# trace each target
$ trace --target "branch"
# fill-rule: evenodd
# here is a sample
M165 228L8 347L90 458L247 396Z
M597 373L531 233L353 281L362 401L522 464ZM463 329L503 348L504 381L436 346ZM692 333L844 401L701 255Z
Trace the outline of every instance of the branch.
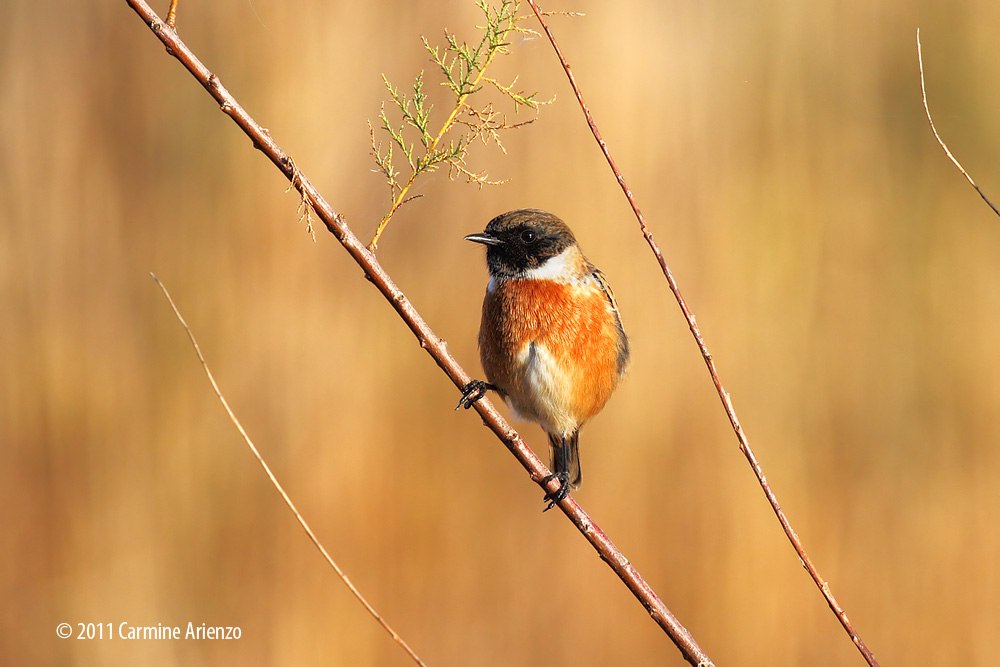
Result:
M152 272L151 276L163 293L178 320L184 329L207 376L217 397L223 406L227 414L269 479L306 533L310 540L354 596L368 612L390 635L417 664L426 667L424 663L408 645L377 612L333 559L319 540L275 476L233 412L221 391L201 351L197 341L166 288Z
M251 138L254 143L284 174L325 225L363 270L367 279L374 285L415 335L421 347L425 349L459 389L472 380L448 351L445 341L437 336L391 279L372 253L361 243L340 215L335 212L306 177L298 170L293 161L222 85L218 77L205 67L192 52L143 0L126 0L166 47L168 52L178 59L220 105L221 109ZM713 664L691 635L679 622L623 554L570 495L558 505L676 645L690 664L707 667ZM483 398L473 404L486 426L491 429L528 472L532 480L547 492L555 492L561 484L556 478L544 484L549 471L518 434L504 419L488 399Z
M920 36L918 27L917 32L917 50L923 106L929 123L933 133L938 143L943 149L947 156L974 188L995 213L1000 217L1000 211L987 197L950 151L939 135L932 119L928 106L925 85L921 49Z
M668 266L649 229L627 183L615 163L577 84L569 64L562 53L535 0L528 1L562 65L592 132L627 199L639 223L640 230L651 249L684 316L708 369L721 401L739 442L739 446L750 465L770 505L802 563L853 642L871 667L877 667L877 661L854 629L845 612L833 596L828 583L822 578L806 552L799 537L792 528L766 478L762 469L751 448L733 407L730 395L725 390L717 371L713 358Z

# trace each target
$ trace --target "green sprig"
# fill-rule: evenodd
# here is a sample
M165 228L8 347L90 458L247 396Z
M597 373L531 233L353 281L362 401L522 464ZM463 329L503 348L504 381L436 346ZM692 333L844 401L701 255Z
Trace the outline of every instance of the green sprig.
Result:
M489 180L485 172L474 173L466 165L469 148L477 137L485 143L494 142L505 152L499 133L531 123L534 119L509 125L505 116L494 109L493 101L476 108L469 103L470 97L480 93L487 85L512 102L514 113L524 106L538 112L541 103L535 99L536 93L527 94L514 88L518 78L506 86L485 74L497 56L509 53L509 40L513 33L536 33L519 25L526 17L517 16L518 0L501 0L499 6L493 7L485 0L477 0L476 5L483 13L485 25L476 27L483 32L478 44L460 43L454 35L445 31L446 47L432 46L425 37L422 42L453 98L453 104L450 112L436 133L431 130L430 120L433 108L424 92L424 70L415 77L411 94L403 93L383 75L383 81L399 117L399 122L391 122L383 103L379 116L381 128L391 139L384 148L376 139L374 130L369 122L373 156L380 172L385 176L390 189L391 206L379 224L369 247L373 251L386 226L400 206L414 198L406 196L419 175L447 166L450 176L464 175L468 181L481 186L500 182ZM396 162L404 159L409 172L404 183Z

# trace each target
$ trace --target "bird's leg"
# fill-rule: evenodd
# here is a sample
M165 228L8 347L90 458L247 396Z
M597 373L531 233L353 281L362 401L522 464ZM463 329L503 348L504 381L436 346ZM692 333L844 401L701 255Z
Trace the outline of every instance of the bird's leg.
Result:
M559 502L569 495L570 489L568 468L570 463L564 459L569 450L566 436L560 436L561 446L555 449L555 459L552 463L556 471L542 479L542 484L544 485L556 478L560 483L559 488L553 492L547 492L542 501L548 503L543 512L547 511L553 507Z
M485 395L488 390L492 390L502 394L502 392L499 387L490 383L480 380L472 380L462 388L462 396L455 410L457 410L461 407L468 409Z

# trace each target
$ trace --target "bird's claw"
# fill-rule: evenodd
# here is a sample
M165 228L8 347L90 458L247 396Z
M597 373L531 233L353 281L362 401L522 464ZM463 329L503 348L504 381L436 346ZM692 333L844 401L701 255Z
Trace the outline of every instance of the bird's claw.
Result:
M468 409L485 395L488 390L492 389L496 390L496 386L481 380L472 380L462 388L462 396L455 409L463 408Z
M560 482L559 488L553 492L547 492L543 498L543 502L548 502L547 506L543 509L543 513L549 510L569 495L570 489L568 472L559 472L547 476L542 479L542 484L546 485L551 481L555 479Z

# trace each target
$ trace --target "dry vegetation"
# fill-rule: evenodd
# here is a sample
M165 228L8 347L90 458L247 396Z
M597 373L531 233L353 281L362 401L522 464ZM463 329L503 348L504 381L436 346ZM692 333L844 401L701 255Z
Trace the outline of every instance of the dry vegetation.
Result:
M8 9L0 35L0 129L6 157L0 169L0 428L4 550L0 565L0 662L7 664L408 664L318 559L234 433L148 272L156 271L181 306L232 405L331 552L389 620L431 665L681 664L674 648L566 522L538 512L538 491L471 414L451 412L458 395L330 238L314 245L296 224L296 198L121 3L18 4ZM589 101L696 314L771 484L850 617L884 665L995 665L1000 659L1000 420L1000 225L937 147L923 117L912 33L920 25L928 90L937 128L986 192L1000 193L1000 59L995 41L1000 5L988 1L879 3L637 3L626 7L562 6L588 15L555 24ZM478 309L486 278L481 255L460 239L500 211L522 206L546 207L572 223L586 251L612 277L637 360L626 384L587 432L588 481L578 497L720 666L862 664L790 551L740 454L697 353L544 41L516 40L495 76L557 99L536 123L504 138L509 155L481 149L482 168L508 184L483 190L450 183L444 170L416 186L424 197L399 210L378 251L387 269L468 369L475 370ZM384 213L386 184L372 169L368 128L386 94L379 74L403 83L432 64L416 37L475 24L478 9L464 0L423 8L414 3L255 2L182 4L179 31L366 239ZM233 642L94 642L57 639L53 629L61 621L241 625L244 638ZM524 436L542 448L542 432L526 425Z

